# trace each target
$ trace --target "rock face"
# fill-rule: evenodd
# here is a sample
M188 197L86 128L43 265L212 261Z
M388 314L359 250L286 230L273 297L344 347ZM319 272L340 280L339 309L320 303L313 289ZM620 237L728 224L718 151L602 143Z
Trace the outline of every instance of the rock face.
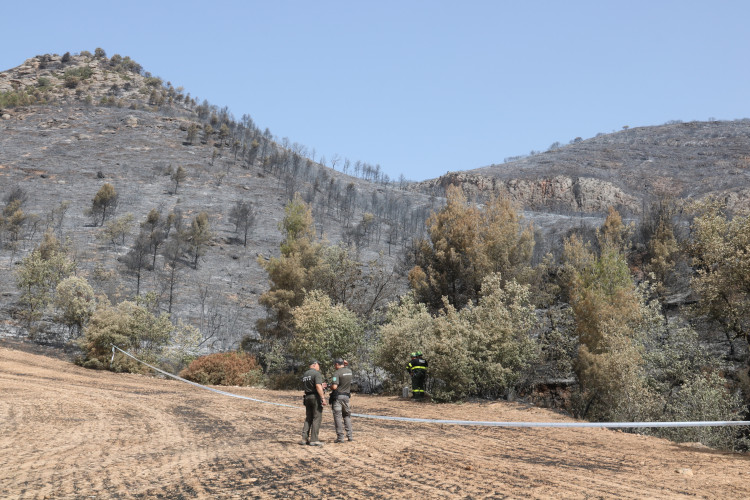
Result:
M470 196L480 198L490 195L502 195L510 198L526 209L533 210L555 209L567 212L605 212L610 206L628 209L630 213L637 213L640 208L640 199L625 192L610 182L590 177L579 177L575 178L563 175L537 178L520 178L504 180L484 175L465 173L451 173L421 184L429 189L439 186L444 189L451 185L460 186Z
M467 193L480 199L491 194L506 194L529 210L567 212L604 213L611 206L623 212L636 216L654 200L668 198L695 200L709 195L725 200L730 209L737 211L750 209L750 118L731 121L692 122L686 123L676 122L658 126L633 128L580 141L542 153L468 171L450 172L438 178L419 183L411 188L438 194L449 185L461 185Z

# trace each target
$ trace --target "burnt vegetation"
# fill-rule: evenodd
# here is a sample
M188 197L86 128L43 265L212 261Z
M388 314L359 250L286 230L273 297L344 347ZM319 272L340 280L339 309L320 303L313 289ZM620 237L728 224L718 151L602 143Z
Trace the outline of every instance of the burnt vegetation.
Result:
M641 127L551 146L549 150L473 171L452 173L420 184L388 177L380 166L335 155L316 158L316 151L259 127L247 113L238 120L229 111L147 72L131 58L96 51L38 56L0 75L0 195L0 262L3 333L32 337L35 341L80 346L82 365L105 368L109 344L118 343L177 372L201 355L241 350L253 372L235 374L248 383L284 387L295 384L296 372L308 358L349 358L363 390L393 391L407 383L402 366L408 352L421 349L430 360L429 390L434 400L525 397L593 420L744 419L750 394L748 261L747 170L750 166L750 124L745 120ZM744 436L731 430L661 432L677 440L699 440L719 447L744 448ZM239 366L234 357L217 357L191 366L197 380L207 380L226 363ZM117 370L137 370L125 359L118 359Z

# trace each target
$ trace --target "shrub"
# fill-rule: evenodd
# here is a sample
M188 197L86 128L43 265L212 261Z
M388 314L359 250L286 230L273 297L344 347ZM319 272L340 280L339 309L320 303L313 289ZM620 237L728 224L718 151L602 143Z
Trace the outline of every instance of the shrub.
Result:
M428 311L426 305L416 302L414 294L410 293L402 299L401 304L392 306L389 310L389 316L387 321L380 329L379 334L380 338L374 354L375 364L385 370L384 390L389 391L399 391L401 387L408 383L408 376L406 369L408 353L418 350L422 350L426 344L427 337L431 335L433 320Z
M36 102L36 98L24 90L15 91L0 92L0 108L12 108L20 106L25 106L33 104Z
M740 396L736 394L731 394L725 387L725 380L716 373L703 374L699 373L692 376L676 393L669 401L665 408L665 418L676 421L711 421L740 420L745 409L742 404ZM724 449L736 449L742 446L747 446L747 439L737 439L741 434L738 427L687 427L683 428L660 429L657 434L678 442L700 442L708 446Z
M40 320L46 307L51 301L55 290L59 283L72 274L75 270L76 264L68 258L68 248L49 232L44 235L43 241L22 261L16 272L16 278L17 286L21 293L20 301L21 309L19 313L29 327L36 321Z
M169 340L173 328L168 315L157 316L148 309L148 304L142 305L127 300L114 307L106 303L100 305L94 313L84 331L84 335L78 342L84 352L83 365L94 364L100 366L108 366L113 345L129 352L147 362L157 362ZM141 372L146 368L119 352L115 357L111 367L112 371Z
M258 385L262 380L262 371L256 360L252 355L242 352L228 352L224 353L217 353L201 357L195 360L179 374L182 378L206 385L222 385L245 386Z
M83 277L70 276L61 281L57 286L54 301L54 305L58 312L58 321L69 327L71 334L78 335L93 313L95 308L95 298L93 289Z
M88 66L84 66L76 68L70 68L64 72L64 78L73 77L78 78L80 82L80 80L84 80L90 78L93 74L93 69Z
M538 347L529 334L535 319L528 286L520 285L513 280L504 284L498 273L493 273L484 278L478 305L471 304L459 311L446 302L444 308L436 318L430 317L425 305L416 303L408 297L392 314L389 322L380 329L381 340L376 350L376 364L385 371L391 388L403 382L408 351L423 350L430 363L428 389L436 401L454 401L470 396L495 397L508 395L517 388L526 371L538 356Z
M333 305L331 299L320 290L314 290L305 297L303 304L292 310L294 333L289 346L296 359L306 362L313 358L321 360L323 367L330 364L326 361L340 357L351 358L363 341L363 327L355 314L349 310L342 304Z
M146 86L155 87L161 87L162 83L162 79L158 77L148 77L146 78L145 78L144 82Z

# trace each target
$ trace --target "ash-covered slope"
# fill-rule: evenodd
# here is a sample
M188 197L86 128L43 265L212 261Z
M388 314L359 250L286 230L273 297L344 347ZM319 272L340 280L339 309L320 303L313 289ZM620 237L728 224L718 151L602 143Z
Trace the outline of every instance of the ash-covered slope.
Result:
M469 192L481 195L500 193L509 195L529 210L568 212L605 212L611 205L628 214L639 214L645 204L656 197L695 198L711 195L725 198L733 209L750 208L750 119L734 121L693 122L628 129L586 140L578 140L569 145L502 164L448 174L419 184L418 189L432 190L439 185L460 184Z
M112 69L109 59L75 55L63 63L62 56L38 56L0 75L0 97L7 103L0 113L0 205L14 189L26 194L22 209L28 217L17 242L10 242L8 235L0 243L0 330L22 333L11 317L19 296L14 271L21 260L36 246L45 230L52 229L62 239L69 238L80 274L116 302L134 295L137 280L122 261L150 210L157 209L164 217L178 209L187 223L200 212L208 213L213 239L194 270L187 255L179 270L172 315L198 326L216 350L228 348L255 331L255 321L265 313L256 300L268 287L268 276L257 261L279 254L280 224L287 201L297 191L312 205L318 232L333 243L346 240L363 261L377 259L390 270L434 201L426 196L354 178L313 162L281 146L255 128L233 122L214 107L194 104L182 91L138 71ZM113 219L133 215L131 230L123 242L101 239L103 228L87 214L95 195L105 182L113 185L120 199ZM258 215L245 247L230 218L231 208L240 200L252 203ZM142 272L140 290L159 294L163 309L168 291L162 256L157 256L156 265ZM84 75L73 88L66 87L66 73ZM179 168L185 169L185 178L177 186L172 175ZM215 115L219 116L212 135L206 134ZM191 126L197 127L196 137L189 139ZM220 131L226 124L228 133L223 138ZM359 227L365 218L369 225Z

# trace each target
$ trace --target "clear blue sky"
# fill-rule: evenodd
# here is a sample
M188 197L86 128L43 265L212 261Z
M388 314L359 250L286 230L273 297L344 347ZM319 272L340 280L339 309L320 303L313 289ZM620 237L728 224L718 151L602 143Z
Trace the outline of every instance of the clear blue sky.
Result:
M502 162L504 158L547 149L551 144L630 127L661 124L669 120L736 119L750 117L750 3L744 0L554 1L298 1L51 1L45 0L7 4L0 34L0 70L11 69L36 54L92 51L97 47L135 59L144 69L219 107L227 106L238 120L245 112L280 139L286 137L329 159L335 154L379 166L394 179L403 174L414 181Z

